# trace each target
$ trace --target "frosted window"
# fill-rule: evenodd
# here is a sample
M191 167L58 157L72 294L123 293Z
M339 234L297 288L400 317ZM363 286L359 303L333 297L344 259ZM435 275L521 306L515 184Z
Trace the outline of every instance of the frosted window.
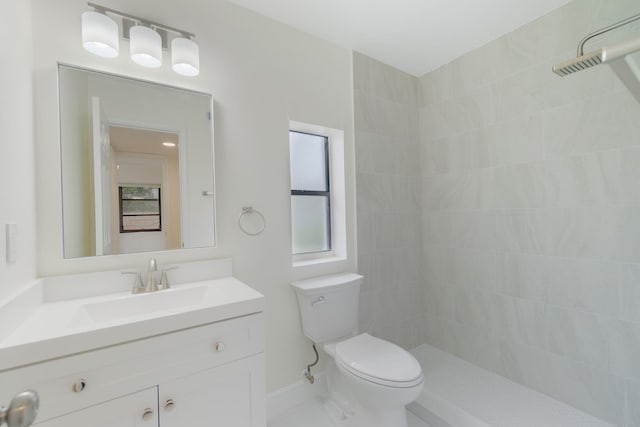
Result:
M325 251L330 250L329 196L305 196L293 195L291 199L292 215L293 253L296 254Z
M291 181L291 188L295 190L318 191L328 191L327 148L327 138L323 136L314 135L292 131L289 133L290 139Z

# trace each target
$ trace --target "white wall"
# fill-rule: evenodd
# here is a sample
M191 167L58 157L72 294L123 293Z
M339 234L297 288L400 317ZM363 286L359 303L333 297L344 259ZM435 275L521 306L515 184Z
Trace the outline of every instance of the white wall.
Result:
M316 274L355 269L355 240L351 56L350 52L220 0L191 0L180 2L135 1L117 0L102 2L105 6L119 9L195 33L201 49L201 75L196 78L186 78L173 73L167 63L158 71L135 66L127 57L128 45L123 43L120 59L108 60L91 55L82 49L80 41L80 14L87 9L85 0L34 0L36 90L38 97L36 111L38 155L38 200L42 214L37 218L41 230L38 268L41 275L119 268L143 267L150 254L141 254L67 260L61 258L61 214L59 165L49 160L59 158L56 81L56 61L63 62L212 93L215 101L214 111L217 202L217 248L172 251L154 254L162 264L191 259L232 256L234 260L234 275L266 295L267 363L268 389L273 390L298 380L303 367L313 356L309 343L302 335L295 296L288 286L290 281ZM289 190L288 125L290 119L345 130L345 151L347 170L348 261L293 271L291 265ZM261 211L267 219L267 230L258 237L245 236L236 225L241 206L251 205Z
M3 1L0 17L0 55L3 65L0 69L0 195L1 200L0 205L0 298L16 289L18 285L34 278L36 274L35 247L36 224L35 211L34 177L33 104L32 47L31 39L31 1ZM19 231L18 255L16 264L7 265L5 261L5 223L17 223Z

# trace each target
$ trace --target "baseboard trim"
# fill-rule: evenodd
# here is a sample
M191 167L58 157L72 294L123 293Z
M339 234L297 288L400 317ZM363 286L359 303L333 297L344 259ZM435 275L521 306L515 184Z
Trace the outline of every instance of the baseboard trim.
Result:
M267 419L270 419L281 414L286 411L311 399L324 395L328 392L326 377L325 372L314 374L315 378L314 384L310 384L306 379L301 380L297 382L268 394L266 403L267 409Z

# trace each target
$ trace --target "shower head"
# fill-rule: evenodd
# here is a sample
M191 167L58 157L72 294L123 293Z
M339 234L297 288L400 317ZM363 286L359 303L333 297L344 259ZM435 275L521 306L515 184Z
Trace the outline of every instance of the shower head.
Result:
M562 77L586 69L590 68L603 63L602 54L602 50L598 50L578 57L554 66L552 68L553 72Z
M615 44L607 46L562 63L552 67L554 72L560 76L564 76L596 66L600 64L607 64L623 58L635 52L640 50L640 35Z
M640 61L640 54L632 55L636 52L640 51L640 35L580 56L572 60L557 65L553 67L553 71L560 76L565 76L602 64L608 64L638 102L640 102Z

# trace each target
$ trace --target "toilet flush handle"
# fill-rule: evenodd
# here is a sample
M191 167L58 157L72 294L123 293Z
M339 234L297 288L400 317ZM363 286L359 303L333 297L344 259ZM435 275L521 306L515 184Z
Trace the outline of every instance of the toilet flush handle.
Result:
M311 302L312 307L313 306L317 306L315 305L321 304L326 302L324 296L321 296Z

